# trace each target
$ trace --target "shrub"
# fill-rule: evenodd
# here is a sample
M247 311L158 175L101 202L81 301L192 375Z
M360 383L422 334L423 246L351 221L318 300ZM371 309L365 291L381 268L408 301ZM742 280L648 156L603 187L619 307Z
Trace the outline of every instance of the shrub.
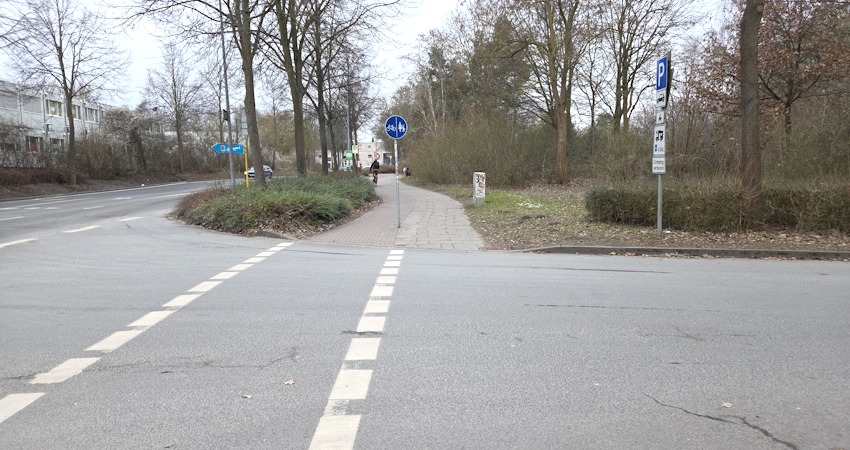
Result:
M693 180L679 180L664 187L663 198L663 226L683 230L734 232L743 231L756 226L817 232L836 231L850 234L850 183L834 183L818 186L766 187L763 193L761 217L748 219L744 213L744 196L733 180L716 180L712 182ZM593 187L586 196L585 205L591 219L605 222L650 226L657 224L657 185L647 182L628 184L624 183Z
M332 176L313 175L305 177L278 178L269 183L266 189L238 187L234 189L226 187L217 187L185 198L175 211L175 215L188 223L228 232L239 233L268 228L284 231L298 231L306 227L313 227L339 220L355 209L374 199L374 189L370 182L355 175L338 173Z

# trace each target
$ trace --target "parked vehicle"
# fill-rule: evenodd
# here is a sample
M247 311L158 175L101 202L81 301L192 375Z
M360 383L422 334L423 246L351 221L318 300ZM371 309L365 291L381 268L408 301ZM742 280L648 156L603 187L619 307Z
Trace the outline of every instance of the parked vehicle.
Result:
M270 180L273 176L273 172L269 165L263 165L264 174L265 178ZM253 179L255 175L254 167L252 165L247 171L247 176L251 179Z

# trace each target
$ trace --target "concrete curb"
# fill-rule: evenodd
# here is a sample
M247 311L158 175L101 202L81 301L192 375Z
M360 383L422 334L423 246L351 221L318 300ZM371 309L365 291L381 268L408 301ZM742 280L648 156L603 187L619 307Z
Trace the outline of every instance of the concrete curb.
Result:
M850 261L850 251L823 251L799 250L738 249L694 248L629 247L605 246L593 247L589 246L555 246L522 250L519 252L600 255L621 255L630 254L646 256L682 255L699 257L708 256L720 258L783 258L809 260L839 260Z

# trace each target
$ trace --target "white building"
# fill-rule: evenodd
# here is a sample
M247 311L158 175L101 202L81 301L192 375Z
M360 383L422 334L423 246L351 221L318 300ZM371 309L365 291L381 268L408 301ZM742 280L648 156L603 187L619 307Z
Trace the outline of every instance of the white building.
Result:
M9 153L24 150L33 153L42 153L42 158L25 158L32 163L43 162L43 155L47 150L57 150L64 147L67 139L67 128L68 124L64 98L58 89L37 91L27 90L13 83L0 80L0 145L0 165L10 165ZM72 110L76 136L83 137L98 130L106 107L102 103L79 99L74 102Z

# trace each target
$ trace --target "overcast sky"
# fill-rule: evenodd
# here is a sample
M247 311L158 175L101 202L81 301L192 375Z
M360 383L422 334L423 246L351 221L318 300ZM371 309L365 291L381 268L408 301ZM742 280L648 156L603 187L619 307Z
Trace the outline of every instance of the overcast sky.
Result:
M373 64L379 66L380 72L390 74L390 80L380 82L380 92L389 96L407 77L403 55L415 52L417 36L432 29L441 27L450 16L451 12L457 7L458 0L423 0L417 2L403 1L403 14L398 17L387 17L386 21L395 33L394 37L400 44L387 45L385 49L379 44L375 46L376 52ZM123 95L119 98L105 99L108 103L118 106L135 107L141 99L149 67L157 66L161 60L161 48L157 33L156 26L150 23L142 22L132 29L127 29L123 35L116 36L117 45L129 53L131 63L122 87ZM14 77L7 66L9 59L5 53L0 52L0 78L12 81ZM89 0L82 0L92 8L98 7L104 2Z

